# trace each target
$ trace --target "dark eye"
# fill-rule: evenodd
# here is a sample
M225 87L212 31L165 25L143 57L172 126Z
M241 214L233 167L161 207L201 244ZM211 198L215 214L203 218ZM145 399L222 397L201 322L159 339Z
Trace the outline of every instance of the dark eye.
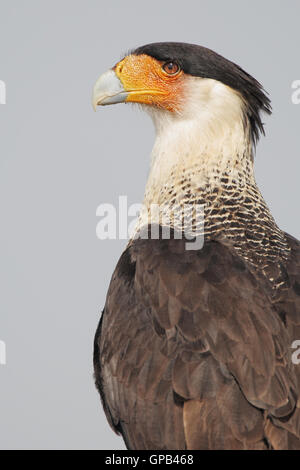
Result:
M170 75L174 75L178 73L180 71L180 67L176 62L172 61L168 62L166 62L162 67L165 72Z

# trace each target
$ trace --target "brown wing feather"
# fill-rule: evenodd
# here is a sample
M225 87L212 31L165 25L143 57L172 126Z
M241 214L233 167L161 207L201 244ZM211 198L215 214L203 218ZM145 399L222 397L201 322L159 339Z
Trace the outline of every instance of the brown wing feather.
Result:
M238 257L233 248L220 241L208 242L201 251L186 251L184 240L135 240L122 256L111 281L101 326L95 337L95 377L109 421L117 432L121 432L128 447L135 449L221 449L300 448L300 422L299 413L300 367L291 363L291 345L294 339L300 339L300 243L291 238L292 254L286 270L291 285L275 298L270 285L251 269Z

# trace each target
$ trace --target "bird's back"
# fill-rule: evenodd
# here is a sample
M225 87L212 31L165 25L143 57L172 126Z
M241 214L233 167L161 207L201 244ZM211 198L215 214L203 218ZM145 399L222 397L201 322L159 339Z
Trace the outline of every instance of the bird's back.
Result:
M185 240L146 240L138 239L132 242L121 257L112 278L103 315L96 334L94 357L96 383L108 418L113 428L122 434L129 449L300 449L300 366L292 362L292 343L300 338L300 243L287 235L290 252L289 259L282 262L281 270L286 278L277 288L257 269L240 256L229 242L221 239L210 239L199 251L185 250Z

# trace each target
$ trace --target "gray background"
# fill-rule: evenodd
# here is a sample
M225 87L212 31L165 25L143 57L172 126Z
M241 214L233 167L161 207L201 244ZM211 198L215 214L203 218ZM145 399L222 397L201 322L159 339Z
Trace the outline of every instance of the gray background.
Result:
M113 1L109 3L93 0L0 0L0 78L7 84L7 105L0 105L0 253L0 338L7 343L7 366L0 366L0 447L6 449L124 449L123 441L113 434L106 422L92 380L92 342L111 274L126 241L99 241L95 234L97 206L102 202L117 203L119 195L128 195L129 203L141 201L149 163L149 155L153 140L153 129L147 117L130 106L119 105L91 111L91 89L99 74L111 67L129 49L153 41L175 40L206 45L239 64L261 81L272 97L274 115L266 120L267 135L258 146L256 165L257 179L276 219L282 228L300 239L299 200L299 136L300 106L291 103L291 82L300 78L299 57L299 27L300 1L239 1Z

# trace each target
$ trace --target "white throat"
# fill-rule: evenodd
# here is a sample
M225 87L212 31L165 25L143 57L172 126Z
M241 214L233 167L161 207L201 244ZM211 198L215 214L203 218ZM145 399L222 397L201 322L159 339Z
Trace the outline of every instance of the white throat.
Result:
M165 112L151 108L146 108L153 120L156 131L156 140L152 151L151 166L146 187L142 213L136 231L149 222L149 212L154 205L178 207L183 204L192 204L200 198L205 201L205 195L217 190L220 192L224 191L224 178L227 178L227 187L231 187L231 182L242 191L246 191L249 186L255 185L253 170L252 148L249 126L245 124L244 103L241 95L222 83L211 79L201 79L194 77L188 77L187 89L189 94L185 96L185 102L180 113Z
M150 172L146 188L145 203L149 197L159 203L161 190L174 178L170 176L175 173L178 178L185 173L190 172L196 189L208 184L216 185L224 173L233 178L249 177L253 174L252 153L249 130L244 121L244 102L239 94L225 85L215 80L189 77L188 89L192 91L186 99L183 112L176 114L151 109L150 113L156 129L156 138L152 153Z

